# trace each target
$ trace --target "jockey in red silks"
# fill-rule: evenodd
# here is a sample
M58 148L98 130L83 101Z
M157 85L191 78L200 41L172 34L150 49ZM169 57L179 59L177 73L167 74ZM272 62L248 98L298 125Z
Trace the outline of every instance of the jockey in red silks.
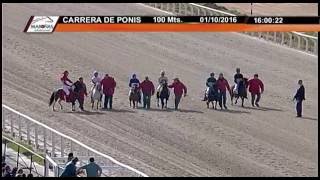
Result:
M68 95L69 97L70 92L69 90L71 87L73 82L68 78L69 71L68 73L68 71L64 71L63 75L60 79L62 83L63 87L63 91L64 91L66 95L65 100Z

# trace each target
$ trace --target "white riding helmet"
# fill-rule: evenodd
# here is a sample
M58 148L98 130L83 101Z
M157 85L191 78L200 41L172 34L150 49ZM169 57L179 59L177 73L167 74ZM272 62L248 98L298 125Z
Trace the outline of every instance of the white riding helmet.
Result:
M96 75L97 74L98 76L98 71L94 71L93 74L94 75Z
M165 71L163 69L160 74L163 75L165 75Z

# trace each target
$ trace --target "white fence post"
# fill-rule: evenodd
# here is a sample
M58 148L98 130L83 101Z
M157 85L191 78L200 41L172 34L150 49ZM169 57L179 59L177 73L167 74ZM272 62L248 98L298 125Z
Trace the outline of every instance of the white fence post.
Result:
M302 38L304 39L306 43L305 47L305 51L309 51L309 46L308 48L309 44L308 39L306 38Z
M35 145L36 151L39 147L38 140L38 126L35 126Z
M298 40L297 48L300 49L301 45L301 40L300 36L295 36L299 39Z
M22 122L20 115L18 117L18 128L19 134L18 132L19 136L19 139L22 140L22 133L21 128L22 124L21 120Z
M5 131L5 121L4 112L2 110L2 131Z
M43 128L43 138L44 148L44 152L47 153L47 143L46 145L47 141L46 134L46 130L47 129Z
M289 33L289 39L290 37L289 43L289 47L292 47L293 37L293 35Z
M27 123L27 142L30 146L31 143L30 134L30 125L31 124Z
M13 118L11 118L10 121L10 132L13 138L14 136L15 138L13 129L14 128L13 125Z
M63 137L61 135L61 157L64 157L64 146Z
M51 132L51 142L52 140L51 145L52 143L52 148L51 155L52 153L51 157L55 157L55 139L54 132Z

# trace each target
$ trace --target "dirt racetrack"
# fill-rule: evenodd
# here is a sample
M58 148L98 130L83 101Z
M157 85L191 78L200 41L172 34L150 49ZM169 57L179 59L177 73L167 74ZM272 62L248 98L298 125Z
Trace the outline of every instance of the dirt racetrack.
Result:
M2 43L2 95L3 103L99 150L151 176L318 176L318 61L317 57L235 33L78 33L26 34L22 32L30 15L161 15L161 12L136 4L3 4ZM73 81L82 75L88 87L91 74L95 69L103 73L107 72L117 80L113 111L91 111L86 113L70 112L70 105L64 104L65 110L53 113L47 104L52 91L59 86L58 76L67 68ZM227 104L230 110L224 111L208 109L201 100L206 78L212 70L216 73L223 72L230 84L236 67L240 67L244 75L251 77L256 72L263 81L266 89L260 102L261 108L251 108L249 101L245 103L246 107L231 106L229 96ZM169 102L170 109L166 111L159 110L155 105L155 98L152 99L152 110L131 109L127 98L129 77L134 71L141 80L147 74L155 83L161 69L166 71L170 80L177 75L188 88L188 96L182 99L180 111L173 111L172 96ZM303 79L306 90L306 100L304 104L304 118L296 118L292 97L296 89L298 79ZM89 109L89 97L84 108Z

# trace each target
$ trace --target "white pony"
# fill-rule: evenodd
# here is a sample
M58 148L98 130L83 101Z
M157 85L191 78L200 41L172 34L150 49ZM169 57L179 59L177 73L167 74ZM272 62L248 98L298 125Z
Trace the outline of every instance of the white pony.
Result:
M95 100L97 100L97 110L98 108L99 103L100 105L100 109L101 107L101 102L103 94L102 90L101 85L98 81L96 84L96 86L95 84L91 90L90 94L92 106L92 110L93 109Z

